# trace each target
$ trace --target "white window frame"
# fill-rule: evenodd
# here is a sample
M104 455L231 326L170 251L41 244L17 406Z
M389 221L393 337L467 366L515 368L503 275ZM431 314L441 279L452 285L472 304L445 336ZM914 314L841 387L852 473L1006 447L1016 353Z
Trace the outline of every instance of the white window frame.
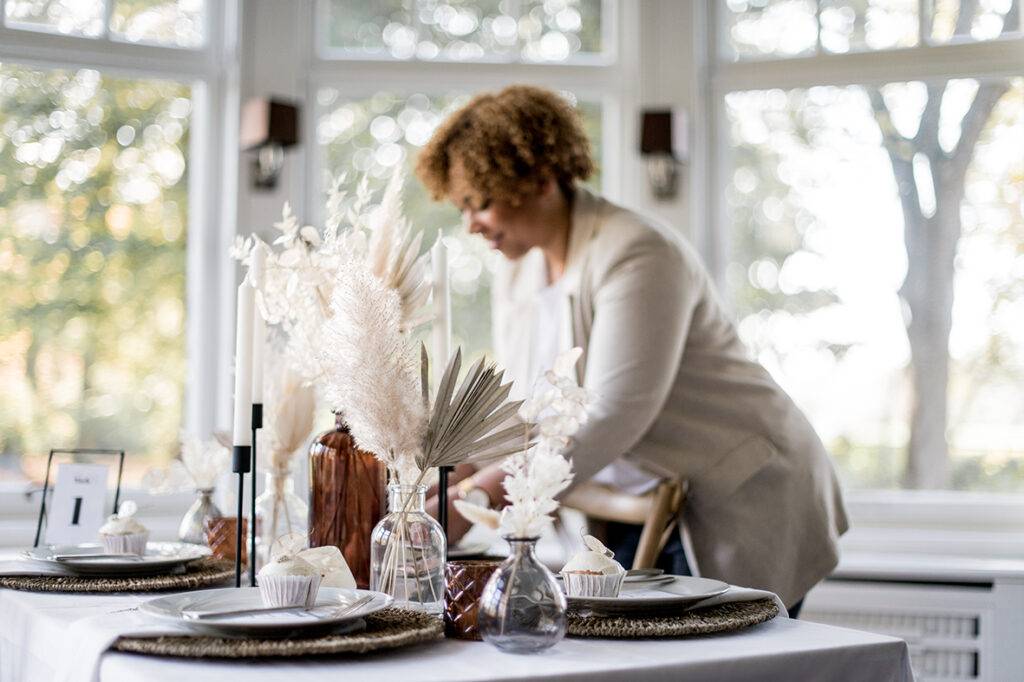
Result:
M183 429L196 434L210 434L228 415L230 351L233 338L235 272L226 254L234 236L237 204L219 199L237 192L238 35L241 0L208 0L203 45L196 48L180 48L144 43L136 44L109 37L107 29L112 3L108 0L103 35L93 38L3 26L4 0L0 0L0 63L11 63L43 69L96 69L107 75L135 78L163 78L189 84L192 89L188 175L189 207L186 246L186 366ZM38 509L38 496L26 497L23 486L0 486L0 515L21 533L25 517L34 517ZM183 497L148 498L143 506L148 513L181 514ZM128 491L138 499L140 491ZM3 534L17 541L13 534Z
M728 215L724 189L728 184L728 140L724 98L728 92L774 88L786 89L822 85L881 84L891 82L961 78L1024 76L1024 33L989 41L929 45L923 38L925 22L920 22L921 44L917 47L836 54L819 53L809 56L730 61L722 48L727 43L726 24L721 3L709 0L705 4L709 40L704 49L708 67L705 79L708 96L703 112L709 122L707 167L710 180L701 195L710 219L705 222L703 243L708 266L721 290L726 291L724 274L731 253ZM853 521L853 531L843 541L848 548L867 551L1012 556L1024 553L1024 495L949 491L886 490L847 490L844 496Z
M305 175L308 180L303 198L307 215L319 224L323 217L323 187L319 184L325 158L315 136L319 108L316 99L317 90L324 87L334 87L348 99L359 99L385 88L399 92L420 92L428 95L460 90L468 93L497 89L516 83L526 83L573 92L583 101L600 102L602 113L602 191L613 200L625 201L631 188L623 170L629 156L628 142L636 137L635 109L638 99L636 79L637 58L635 49L625 50L622 46L638 44L639 13L635 3L618 0L602 0L602 33L603 52L599 55L584 55L563 63L538 63L503 60L460 62L448 60L402 60L386 57L370 57L343 50L323 48L318 28L325 21L324 2L316 0L305 25L309 33L305 36L309 49L307 54L304 129L309 131Z

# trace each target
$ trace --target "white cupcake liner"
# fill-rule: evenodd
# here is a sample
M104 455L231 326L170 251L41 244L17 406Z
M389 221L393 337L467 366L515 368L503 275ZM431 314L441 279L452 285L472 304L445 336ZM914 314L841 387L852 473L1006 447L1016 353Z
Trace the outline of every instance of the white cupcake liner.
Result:
M569 572L561 572L567 595L577 597L617 597L625 576L625 571L620 571L613 574L604 575Z
M257 578L262 602L267 607L302 606L309 608L314 607L321 580L321 575L306 576L302 575L283 575L279 576L265 576Z
M149 531L119 535L102 534L101 536L106 553L113 554L136 555L144 555L146 548L149 535Z

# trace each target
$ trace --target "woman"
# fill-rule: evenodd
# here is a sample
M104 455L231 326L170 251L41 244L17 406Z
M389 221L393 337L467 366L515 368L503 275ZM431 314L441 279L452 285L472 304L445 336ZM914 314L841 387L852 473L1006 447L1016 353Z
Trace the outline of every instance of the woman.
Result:
M577 368L583 385L597 396L588 420L569 449L577 483L594 479L640 492L661 477L682 478L690 484L683 517L694 554L688 559L702 575L776 592L788 607L798 606L805 594L837 565L837 539L848 527L833 469L823 445L802 413L762 367L750 360L696 253L672 231L599 197L580 184L595 170L576 110L555 93L530 86L513 86L494 94L480 94L442 123L420 155L416 172L436 199L447 198L461 210L470 233L481 235L507 258L507 268L495 279L493 307L495 353L522 390L562 351L577 345L584 350ZM451 497L467 495L496 507L503 500L501 471L493 464L452 487ZM620 551L634 552L638 533L619 530L609 543ZM450 513L452 540L466 531L466 521Z

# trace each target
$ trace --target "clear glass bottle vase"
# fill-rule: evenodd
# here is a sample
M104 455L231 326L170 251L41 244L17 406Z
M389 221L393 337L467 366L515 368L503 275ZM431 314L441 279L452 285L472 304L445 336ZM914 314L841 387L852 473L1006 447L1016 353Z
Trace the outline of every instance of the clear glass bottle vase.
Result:
M554 646L564 637L566 630L566 599L553 574L536 558L535 548L538 538L524 538L506 537L511 549L510 555L494 573L484 588L477 611L477 626L483 639L500 650L513 653L536 653Z
M444 568L446 553L446 541L440 524L425 512L426 486L402 486L391 483L388 487L389 499L389 511L374 528L371 537L370 589L384 592L394 598L395 606L440 614L443 608L444 596Z
M269 552L275 540L286 534L297 533L307 538L309 516L307 503L295 493L295 484L291 469L286 468L267 471L264 490L256 499L257 547L257 567L263 566L269 559Z

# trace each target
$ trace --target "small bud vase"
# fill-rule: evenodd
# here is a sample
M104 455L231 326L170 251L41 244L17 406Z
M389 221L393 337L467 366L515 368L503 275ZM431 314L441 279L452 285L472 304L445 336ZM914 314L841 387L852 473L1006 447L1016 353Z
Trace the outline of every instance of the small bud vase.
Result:
M505 537L511 548L510 555L490 578L483 590L477 613L477 626L483 639L500 650L512 653L536 653L552 647L564 637L566 630L566 599L553 574L536 558L535 549L538 538Z
M444 601L444 569L446 553L446 543L442 526L425 511L426 486L404 486L391 483L388 487L389 497L389 512L374 528L371 537L370 589L383 592L393 597L395 606L440 615Z

